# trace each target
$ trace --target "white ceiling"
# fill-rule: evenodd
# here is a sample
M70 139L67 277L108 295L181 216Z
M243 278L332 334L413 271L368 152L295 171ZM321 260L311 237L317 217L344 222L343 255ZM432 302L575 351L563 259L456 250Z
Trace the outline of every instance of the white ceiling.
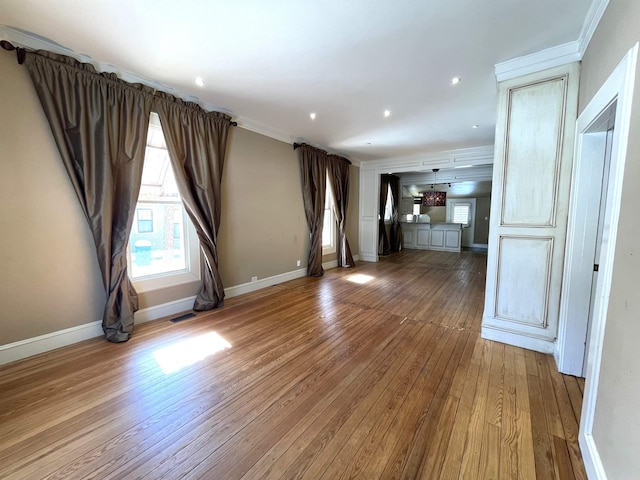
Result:
M231 113L240 125L288 141L304 141L344 154L355 161L396 157L492 144L495 124L496 96L495 64L579 39L591 4L598 0L319 0L190 0L1 0L0 25L29 32L62 46L119 69L157 82L186 97L196 96L204 106ZM197 75L206 81L203 89L194 84ZM456 87L449 83L454 75L463 79ZM392 112L386 119L383 114L386 108Z

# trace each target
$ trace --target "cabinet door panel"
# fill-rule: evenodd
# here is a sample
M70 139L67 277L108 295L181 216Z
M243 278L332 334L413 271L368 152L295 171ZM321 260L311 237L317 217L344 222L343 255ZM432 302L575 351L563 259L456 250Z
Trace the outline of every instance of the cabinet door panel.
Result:
M548 324L547 307L550 290L550 269L553 243L553 239L548 237L512 237L504 236L500 238L496 300L496 318L528 324L543 328Z
M424 246L429 246L430 244L430 231L427 229L421 229L417 230L417 245Z
M507 132L504 170L501 224L516 226L552 226L555 222L556 194L561 153L561 141L566 78L561 77L554 79L510 90L508 101L509 128Z
M456 249L461 247L461 234L460 230L447 230L445 234L445 247L450 248L456 248Z
M445 231L443 230L432 230L431 233L431 246L438 247L444 247L444 235Z

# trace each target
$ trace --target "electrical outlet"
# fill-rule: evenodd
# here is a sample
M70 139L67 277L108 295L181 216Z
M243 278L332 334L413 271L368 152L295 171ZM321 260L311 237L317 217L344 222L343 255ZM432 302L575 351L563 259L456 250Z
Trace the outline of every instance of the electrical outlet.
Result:
M253 276L251 279L252 282L256 282L258 279L258 277L257 276Z
M301 266L301 262L302 261L298 260L297 259L296 266L300 267Z

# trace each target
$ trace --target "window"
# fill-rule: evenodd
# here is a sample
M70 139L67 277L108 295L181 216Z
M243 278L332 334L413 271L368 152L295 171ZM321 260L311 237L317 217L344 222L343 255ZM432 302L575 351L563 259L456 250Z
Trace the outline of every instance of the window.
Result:
M465 226L469 226L470 204L468 203L455 203L453 206L452 223L459 223Z
M136 210L137 222L137 227L138 233L153 233L153 210L148 208L139 208Z
M334 253L336 250L336 222L333 207L334 204L333 199L333 195L328 178L327 179L325 198L324 218L323 222L322 239L323 255Z
M392 190L391 192L391 187L389 184L387 192L387 196L385 205L384 220L388 223L392 221L393 199Z
M169 156L157 114L151 114L140 189L134 222L136 228L132 228L129 240L128 253L129 274L136 288L141 291L151 290L199 279L200 257L197 236L184 210L170 162Z

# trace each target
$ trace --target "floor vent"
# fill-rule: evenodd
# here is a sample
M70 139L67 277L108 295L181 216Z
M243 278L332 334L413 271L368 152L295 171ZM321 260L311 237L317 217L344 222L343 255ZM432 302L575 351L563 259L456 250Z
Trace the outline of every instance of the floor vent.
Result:
M180 321L188 319L197 316L193 313L187 313L171 319L170 320L171 322L176 323Z

